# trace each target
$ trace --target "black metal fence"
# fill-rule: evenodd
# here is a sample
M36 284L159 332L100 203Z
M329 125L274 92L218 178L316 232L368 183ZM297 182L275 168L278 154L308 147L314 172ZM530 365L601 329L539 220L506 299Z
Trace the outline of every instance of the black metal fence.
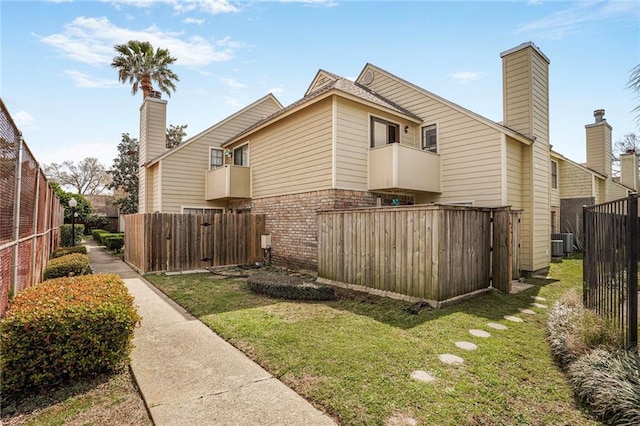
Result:
M638 211L639 197L636 193L626 198L583 208L585 245L583 275L583 301L585 307L608 319L624 333L625 342L628 347L637 347L638 341L638 269L640 238L640 221Z

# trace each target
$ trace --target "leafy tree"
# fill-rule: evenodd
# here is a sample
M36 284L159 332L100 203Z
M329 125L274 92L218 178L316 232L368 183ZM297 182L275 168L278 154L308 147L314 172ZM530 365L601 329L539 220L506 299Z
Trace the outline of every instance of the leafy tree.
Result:
M77 205L74 211L78 213L78 218L76 219L76 223L82 223L92 214L93 210L91 203L82 195L64 191L57 182L49 182L50 186L59 199L61 204L64 208L64 221L67 223L71 223L72 208L69 205L69 201L72 197L77 201Z
M98 195L104 192L109 183L110 178L104 166L99 162L97 158L89 157L80 161L76 164L71 161L65 161L62 163L52 163L49 165L45 165L45 173L47 177L63 186L73 187L78 194L87 195Z
M138 210L138 174L139 162L138 148L139 144L137 139L132 137L127 133L122 133L122 139L117 148L120 155L113 160L113 164L109 172L112 178L109 188L114 189L118 192L124 195L117 198L114 203L120 208L120 212L124 214L136 213Z
M170 125L170 127L166 129L166 147L170 149L181 144L186 134L185 128L186 129L188 125Z
M143 99L150 95L154 89L152 83L155 82L160 91L166 93L169 97L172 91L177 90L174 81L178 83L179 79L174 72L169 69L169 65L173 64L177 58L171 57L168 50L159 48L154 52L153 46L148 42L143 42L135 40L131 40L125 44L115 46L115 49L118 54L112 61L111 66L117 69L119 80L124 84L128 83L132 84L132 94L135 95L140 88L142 91Z

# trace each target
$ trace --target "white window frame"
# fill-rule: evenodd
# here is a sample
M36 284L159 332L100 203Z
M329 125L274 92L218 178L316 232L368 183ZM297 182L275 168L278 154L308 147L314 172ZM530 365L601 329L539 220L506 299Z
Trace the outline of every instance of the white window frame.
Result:
M400 123L396 122L377 116L369 114L369 148L378 148L374 144L374 121L378 121L387 125L387 135L385 145L381 146L385 146L391 143L401 143L401 135L400 131L401 127ZM390 125L396 127L397 130L396 135L396 142L389 142L389 134L388 129Z
M423 151L431 152L437 154L439 151L439 126L437 122L433 123L427 124L421 127L420 138L420 146ZM431 127L435 127L435 149L431 149L425 145L425 130Z
M551 182L551 188L557 190L559 185L558 186L559 174L559 165L557 161L553 160L551 160L550 172L551 174L550 178ZM554 164L555 166L555 183L554 180Z
M225 162L224 151L222 148L218 147L209 147L209 170L214 170L223 166L224 166ZM218 166L214 168L212 162L212 151L215 151L213 150L221 152L222 163Z
M235 163L235 156L236 150L237 150L245 146L247 146L247 151L246 149L247 155L247 164L243 164L239 166L244 166L248 167L250 164L250 149L249 142L247 142L233 148L232 150L233 164L234 165L238 166L239 165Z
M224 213L225 209L221 207L201 206L181 206L181 213L184 214L207 214L203 212L206 210L213 210L208 213ZM192 210L198 209L203 211L200 213L186 213L184 212L188 209L194 209Z

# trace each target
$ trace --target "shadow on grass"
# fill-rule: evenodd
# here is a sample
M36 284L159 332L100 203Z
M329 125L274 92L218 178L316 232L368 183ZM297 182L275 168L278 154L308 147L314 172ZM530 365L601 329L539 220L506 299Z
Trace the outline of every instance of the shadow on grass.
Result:
M496 290L438 309L429 308L424 304L416 304L398 300L340 288L336 288L337 301L296 301L274 298L252 292L244 281L233 279L216 279L212 274L192 274L175 276L157 275L149 275L145 277L163 292L197 318L234 311L257 308L282 303L317 304L358 315L365 316L382 323L402 329L410 329L431 320L458 313L464 313L490 321L502 321L505 315L517 315L521 313L518 309L528 309L543 287L560 281L552 278L528 278L525 282L533 286L516 294L506 295Z

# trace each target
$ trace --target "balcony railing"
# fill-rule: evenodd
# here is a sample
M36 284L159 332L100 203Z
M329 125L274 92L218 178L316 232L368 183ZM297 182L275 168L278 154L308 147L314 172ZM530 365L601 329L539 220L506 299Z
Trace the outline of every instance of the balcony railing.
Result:
M205 184L205 199L209 201L214 200L218 200L244 198L250 198L250 168L245 166L225 165L207 172Z
M396 191L419 192L441 192L441 181L440 174L441 164L440 155L397 143L393 143L383 146L369 149L368 176L368 190L373 191Z

